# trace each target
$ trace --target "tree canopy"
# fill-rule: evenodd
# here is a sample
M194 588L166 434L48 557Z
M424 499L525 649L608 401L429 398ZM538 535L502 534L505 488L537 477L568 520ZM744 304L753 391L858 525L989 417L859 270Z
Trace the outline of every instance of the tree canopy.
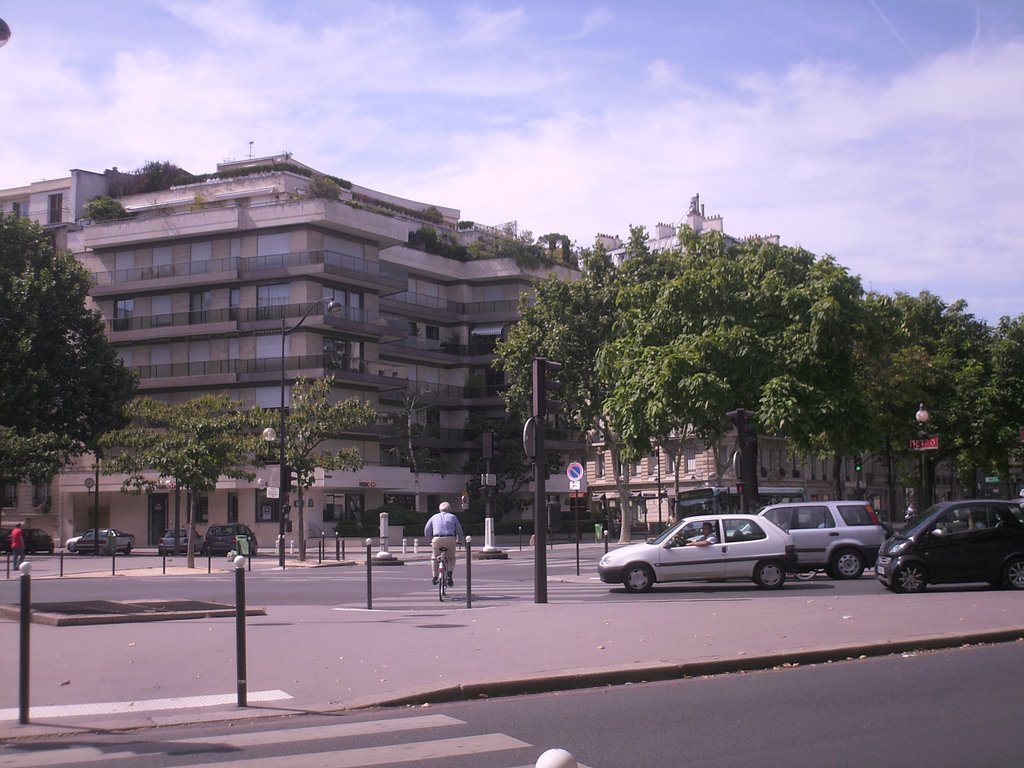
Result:
M19 440L0 440L0 472L8 481L29 478L39 482L53 475L66 461L93 445L101 434L124 423L124 409L136 391L136 377L122 364L105 334L100 314L86 306L91 277L68 251L55 251L50 235L35 222L9 214L0 214L0 425Z

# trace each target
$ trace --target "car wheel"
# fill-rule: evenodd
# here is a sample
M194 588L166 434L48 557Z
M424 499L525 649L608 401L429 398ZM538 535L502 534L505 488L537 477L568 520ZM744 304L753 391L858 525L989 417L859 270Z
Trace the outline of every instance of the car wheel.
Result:
M849 549L843 549L834 558L830 568L830 575L835 579L859 579L863 573L865 566L865 562L860 553L855 550Z
M782 587L785 581L785 568L777 561L769 561L759 562L755 567L753 574L753 580L758 587L766 589L777 589Z
M899 569L893 579L893 589L897 592L909 593L922 592L925 588L927 584L927 573L923 567L914 562Z
M628 592L637 593L644 593L650 591L654 583L654 574L649 565L642 563L628 565L623 574L623 584Z
M70 542L67 546L68 551L71 553L75 553L77 549L75 544Z
M132 551L132 547L129 543L128 545L126 545L124 554L126 555L130 555Z
M1003 582L1008 588L1017 589L1024 589L1024 558L1014 558L1005 566L1003 576Z

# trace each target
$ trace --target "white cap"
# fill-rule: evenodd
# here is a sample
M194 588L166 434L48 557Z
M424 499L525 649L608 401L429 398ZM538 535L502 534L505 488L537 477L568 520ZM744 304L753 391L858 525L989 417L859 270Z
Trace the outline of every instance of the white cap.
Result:
M442 512L449 512L451 508L449 503L447 502L442 502L439 507L439 511Z

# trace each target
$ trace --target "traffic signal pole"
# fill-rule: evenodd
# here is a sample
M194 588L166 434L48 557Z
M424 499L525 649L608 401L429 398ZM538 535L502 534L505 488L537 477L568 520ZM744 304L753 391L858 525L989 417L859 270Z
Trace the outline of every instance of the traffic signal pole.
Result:
M546 422L549 408L547 372L561 369L561 364L541 358L535 358L532 362L532 380L534 435L533 448L534 484L534 514L535 594L534 603L547 603L547 559L546 548L548 519L546 503L546 483L547 475L545 438Z

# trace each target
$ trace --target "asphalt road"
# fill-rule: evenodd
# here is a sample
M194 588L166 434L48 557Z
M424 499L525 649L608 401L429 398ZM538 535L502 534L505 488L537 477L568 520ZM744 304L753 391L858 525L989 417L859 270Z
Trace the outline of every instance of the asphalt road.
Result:
M793 768L819 768L824 765L898 764L903 768L941 768L966 765L1019 767L1024 743L1018 724L1024 693L1014 674L1024 665L1024 642L682 680L411 708L330 715L278 716L123 733L86 733L7 744L0 748L0 766L105 765L109 768L153 768L175 766L263 768L278 764L298 768L386 765L421 766L425 768L504 768L533 766L542 752L555 746L567 750L588 768L677 768L688 764L716 768L778 764Z

